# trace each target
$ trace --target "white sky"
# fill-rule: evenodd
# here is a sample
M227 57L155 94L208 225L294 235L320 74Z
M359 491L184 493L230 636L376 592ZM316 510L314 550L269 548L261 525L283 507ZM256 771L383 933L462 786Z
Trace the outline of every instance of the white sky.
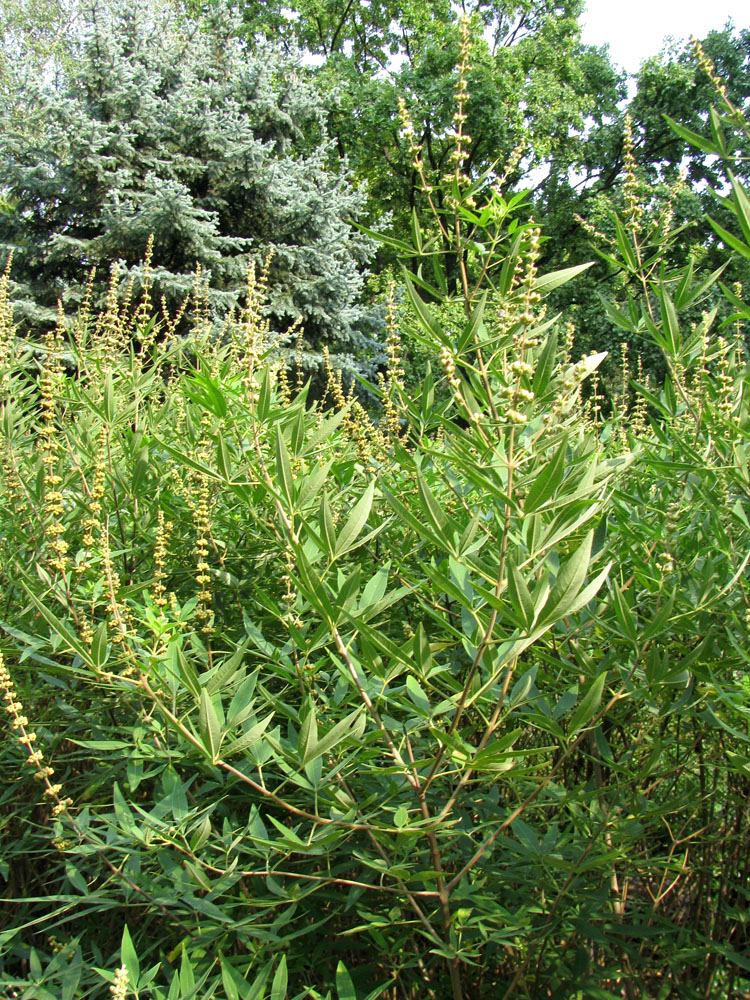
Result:
M673 36L676 40L687 39L691 34L699 38L704 37L711 30L721 30L730 17L736 28L750 28L750 0L623 0L587 0L587 8L581 19L584 43L600 46L608 43L612 60L630 73L635 73L643 60L659 52L666 36Z

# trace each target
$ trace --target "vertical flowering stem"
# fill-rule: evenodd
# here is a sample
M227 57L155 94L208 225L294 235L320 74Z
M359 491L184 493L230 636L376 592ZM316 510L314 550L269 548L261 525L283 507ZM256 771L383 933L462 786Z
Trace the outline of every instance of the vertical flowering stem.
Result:
M44 472L44 506L45 520L44 529L50 566L64 577L66 567L67 541L62 537L66 530L60 518L64 511L63 496L59 489L62 482L58 469L58 457L59 447L56 408L62 373L60 358L64 320L60 304L57 327L45 335L46 358L41 381L41 397L40 406L42 417L39 448Z

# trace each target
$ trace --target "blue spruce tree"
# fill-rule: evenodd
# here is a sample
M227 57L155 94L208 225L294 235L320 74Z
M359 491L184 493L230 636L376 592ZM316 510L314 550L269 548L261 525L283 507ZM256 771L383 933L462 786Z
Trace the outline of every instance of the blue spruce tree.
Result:
M362 212L363 196L352 185L327 136L323 102L302 68L269 46L250 49L224 15L198 25L161 0L131 0L119 3L96 3L84 11L83 24L59 75L14 74L19 89L0 111L0 190L5 204L0 216L0 251L14 251L15 313L22 333L54 320L58 298L68 311L77 308L91 266L98 266L97 293L103 294L110 261L122 261L125 281L139 277L148 236L154 234L155 296L175 310L193 286L196 263L211 280L211 303L218 319L240 298L250 260L262 263L271 252L270 305L273 326L282 331L296 318L303 322L308 366L313 367L322 345L327 345L343 368L358 367L372 345L373 320L362 302L367 263L374 247L349 224Z

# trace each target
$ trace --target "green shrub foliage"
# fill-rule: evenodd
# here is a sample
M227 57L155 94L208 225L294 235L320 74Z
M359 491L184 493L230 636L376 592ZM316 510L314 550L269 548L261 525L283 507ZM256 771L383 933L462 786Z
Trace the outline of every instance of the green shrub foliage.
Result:
M619 402L605 420L595 382L602 355L572 356L570 329L545 311L544 297L581 270L538 274L540 233L498 185L486 190L464 174L460 116L445 194L452 215L434 212L440 253L415 223L413 246L392 245L413 264L405 285L412 334L437 361L413 391L403 388L401 332L392 321L378 420L369 416L330 370L327 398L315 404L270 348L262 279L249 272L243 312L220 344L199 308L188 343L175 337L175 322L151 323L148 297L61 319L37 354L13 334L7 272L0 289L3 480L0 517L2 687L10 737L3 745L1 977L6 989L26 998L344 998L735 997L747 991L748 793L750 789L748 653L750 530L747 367L739 345L748 310L735 290L733 322L717 331L715 310L692 329L683 318L718 279L687 266L644 266L635 214L613 218L622 265L643 285L641 298L610 304L610 316L662 351L662 385L641 386L623 368ZM750 256L750 201L736 179L731 198L736 252ZM404 138L420 176L420 154L404 108ZM450 297L446 268L458 277L459 297Z

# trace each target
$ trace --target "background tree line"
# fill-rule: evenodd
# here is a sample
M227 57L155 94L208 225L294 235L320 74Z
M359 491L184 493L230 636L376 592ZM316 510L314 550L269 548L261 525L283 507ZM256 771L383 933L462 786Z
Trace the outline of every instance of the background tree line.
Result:
M623 206L624 115L633 121L633 151L648 223L667 214L694 259L715 267L717 242L705 216L728 220L712 191L719 183L715 159L675 135L663 116L700 133L706 124L714 87L683 42L646 61L632 81L612 63L607 52L581 43L583 0L461 3L330 0L284 3L246 2L238 10L222 1L107 6L49 0L39 8L16 0L7 7L0 61L0 84L4 94L0 148L0 248L14 251L16 313L32 326L53 321L59 295L74 308L84 293L80 275L98 263L97 290L103 299L109 259L123 260L122 286L139 277L146 240L153 231L157 289L173 309L194 283L195 264L212 275L212 308L219 317L238 296L250 257L260 264L271 250L271 315L279 331L298 318L304 323L306 367L319 365L321 346L328 344L342 367L371 373L383 360L376 344L384 283L396 270L397 250L375 246L349 225L356 220L404 242L418 224L428 246L439 234L418 196L421 183L400 130L399 99L406 101L440 210L445 209L442 179L449 171L460 16L470 16L474 36L465 115L465 168L472 177L489 181L506 171L511 189L530 188L526 211L545 225L541 267L550 269L594 259L613 233L609 213ZM573 308L583 349L615 346L621 335L599 308L598 295L624 279L602 260L585 278L554 296L550 307ZM706 37L704 47L739 108L750 97L750 31L729 26ZM747 141L733 138L737 176L748 177ZM723 278L728 283L746 281L746 267L734 261ZM412 260L414 272L430 262Z

